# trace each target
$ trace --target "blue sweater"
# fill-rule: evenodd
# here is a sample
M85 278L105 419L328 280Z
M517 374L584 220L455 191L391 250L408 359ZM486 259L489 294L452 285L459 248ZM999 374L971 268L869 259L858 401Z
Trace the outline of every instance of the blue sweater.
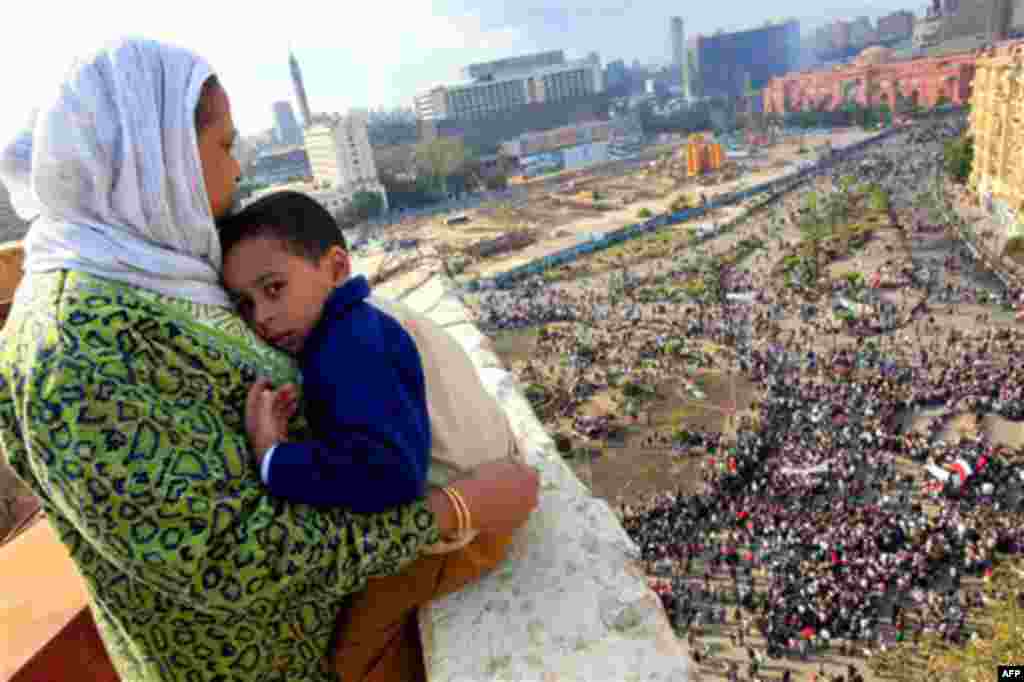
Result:
M278 443L266 468L266 482L272 494L296 502L319 506L340 506L359 513L377 513L413 501L424 494L431 444L423 366L415 341L394 318L365 301L371 290L365 277L356 276L334 291L327 300L322 316L297 358L302 372L305 412L317 441Z

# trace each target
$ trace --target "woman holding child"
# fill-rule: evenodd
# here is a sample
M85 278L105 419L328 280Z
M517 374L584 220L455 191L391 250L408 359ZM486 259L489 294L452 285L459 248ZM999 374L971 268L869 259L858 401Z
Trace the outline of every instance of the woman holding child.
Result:
M509 537L524 524L537 502L538 474L510 459L482 464L463 479L381 512L359 513L340 507L315 507L275 498L261 480L260 458L247 437L246 418L272 394L262 389L298 381L294 359L265 343L237 316L220 282L221 249L214 221L228 213L240 168L231 154L235 130L226 93L204 60L184 50L143 40L124 40L80 60L40 111L33 130L23 133L5 150L0 171L22 216L35 218L25 242L25 274L3 333L0 357L0 445L17 473L38 494L50 523L70 552L89 590L93 616L118 674L124 682L175 680L388 680L423 679L422 663L416 652L415 606L475 580L502 559ZM386 576L407 580L374 632L356 632L340 618L370 580ZM466 513L479 536L469 547L471 557L420 554L466 526ZM291 439L310 436L302 411L286 423ZM432 584L408 577L413 562Z

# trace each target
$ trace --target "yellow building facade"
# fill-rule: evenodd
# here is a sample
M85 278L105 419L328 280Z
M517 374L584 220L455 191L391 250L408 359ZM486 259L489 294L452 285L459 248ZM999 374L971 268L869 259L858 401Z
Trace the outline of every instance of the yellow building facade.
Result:
M971 98L970 133L974 143L974 156L969 185L979 198L981 205L1005 226L1007 237L1024 236L1024 46L1019 43L989 51L978 57Z

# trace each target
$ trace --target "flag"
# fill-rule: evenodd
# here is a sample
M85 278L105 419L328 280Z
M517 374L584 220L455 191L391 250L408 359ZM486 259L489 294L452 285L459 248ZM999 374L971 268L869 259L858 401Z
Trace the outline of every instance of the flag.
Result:
M973 470L968 462L962 458L958 458L951 466L952 470L959 475L961 483L965 482L967 478L973 474Z

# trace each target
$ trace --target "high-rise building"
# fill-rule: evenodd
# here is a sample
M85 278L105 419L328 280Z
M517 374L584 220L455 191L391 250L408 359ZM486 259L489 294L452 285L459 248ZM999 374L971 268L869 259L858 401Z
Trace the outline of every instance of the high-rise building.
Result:
M592 69L593 89L594 93L599 93L604 92L605 88L603 68L602 68L600 56L598 52L590 52L586 60L591 64Z
M690 40L694 63L692 71L695 82L690 82L690 91L698 97L735 97L745 95L748 82L754 90L764 87L771 78L780 76L794 69L799 60L800 44L799 22L794 20L741 32L716 34L712 36L696 36Z
M954 41L966 50L1002 40L1024 26L1024 4L1019 0L946 0L942 2L935 0L926 15L918 19L914 25L913 38L915 47L925 47Z
M684 33L684 23L681 17L676 16L671 18L670 23L670 33L672 56L672 64L674 69L678 76L680 84L685 85L687 76L686 61L686 49Z
M445 119L464 120L477 120L505 111L513 110L529 104L561 101L603 92L604 88L599 55L592 53L587 59L565 62L560 51L466 66L465 73L474 75L475 81L454 85L438 86L414 96L414 108L418 118L425 121Z
M366 112L356 110L345 116L317 116L305 131L305 144L315 183L321 188L329 188L348 196L362 190L381 193L387 203L385 190L379 179L375 161L368 135Z
M903 40L911 37L913 32L914 18L914 14L908 11L903 10L878 18L877 23L877 30L879 39L884 41Z
M850 42L854 48L860 49L870 45L877 41L878 37L877 33L873 27L869 18L865 16L861 16L851 23L850 28Z
M275 125L275 132L276 138L281 144L296 145L303 143L303 137L302 132L295 118L290 101L280 101L273 104L273 109Z
M614 88L626 83L628 79L628 71L624 60L618 59L609 62L605 69L605 73L606 87L610 89Z
M304 126L310 126L312 122L312 117L299 65L294 55L290 51L289 59L291 74L296 97L303 119Z

